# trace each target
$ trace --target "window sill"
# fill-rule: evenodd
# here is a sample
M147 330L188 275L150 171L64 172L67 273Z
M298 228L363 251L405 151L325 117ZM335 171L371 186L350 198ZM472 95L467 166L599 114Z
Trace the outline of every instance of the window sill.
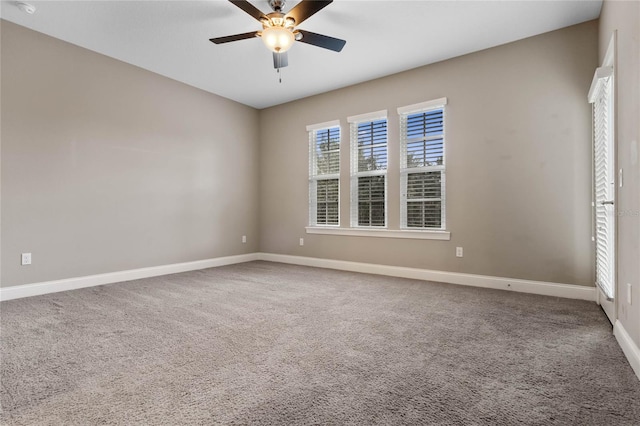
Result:
M369 229L355 228L325 227L306 227L306 233L309 234L335 235L373 237L411 239L447 240L450 240L450 232L437 230L422 230L418 231L408 230Z

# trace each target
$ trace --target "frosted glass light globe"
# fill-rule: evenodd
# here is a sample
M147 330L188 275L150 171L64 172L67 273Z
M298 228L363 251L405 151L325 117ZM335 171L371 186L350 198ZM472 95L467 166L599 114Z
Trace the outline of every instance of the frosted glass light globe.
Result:
M261 37L265 45L272 51L278 53L286 52L292 45L295 39L294 34L289 30L283 27L274 26L266 28L262 31Z

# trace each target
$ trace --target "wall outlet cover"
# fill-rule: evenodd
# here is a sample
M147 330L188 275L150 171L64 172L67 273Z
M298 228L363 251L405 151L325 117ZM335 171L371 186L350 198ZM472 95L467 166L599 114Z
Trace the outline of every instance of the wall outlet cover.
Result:
M30 253L22 253L21 256L21 265L30 265L32 262L32 254Z

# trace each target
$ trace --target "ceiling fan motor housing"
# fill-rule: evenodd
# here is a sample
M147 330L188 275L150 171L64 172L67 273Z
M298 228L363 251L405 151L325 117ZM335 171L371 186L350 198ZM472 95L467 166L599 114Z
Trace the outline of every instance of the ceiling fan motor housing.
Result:
M293 28L295 25L295 20L290 17L286 17L286 15L280 12L273 12L266 15L266 19L260 19L264 29L265 28L270 27L274 27Z

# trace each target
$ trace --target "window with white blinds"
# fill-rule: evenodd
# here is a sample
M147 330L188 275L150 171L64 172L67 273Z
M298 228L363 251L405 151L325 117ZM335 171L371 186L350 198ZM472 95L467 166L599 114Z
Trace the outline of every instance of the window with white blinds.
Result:
M400 140L401 152L400 165L401 177L401 229L425 229L444 230L446 226L445 215L445 127L444 114L447 98L436 100L399 108L401 136Z
M589 95L589 100L593 105L594 178L594 200L596 255L596 282L607 297L613 298L615 291L615 208L614 204L615 196L615 182L613 130L613 69L609 67L597 68Z
M351 227L386 227L387 183L387 111L381 111L373 113L349 117L351 150Z
M340 131L339 122L335 121L306 127L309 133L309 226L339 226L340 220L339 214L340 208L339 202L340 196Z

